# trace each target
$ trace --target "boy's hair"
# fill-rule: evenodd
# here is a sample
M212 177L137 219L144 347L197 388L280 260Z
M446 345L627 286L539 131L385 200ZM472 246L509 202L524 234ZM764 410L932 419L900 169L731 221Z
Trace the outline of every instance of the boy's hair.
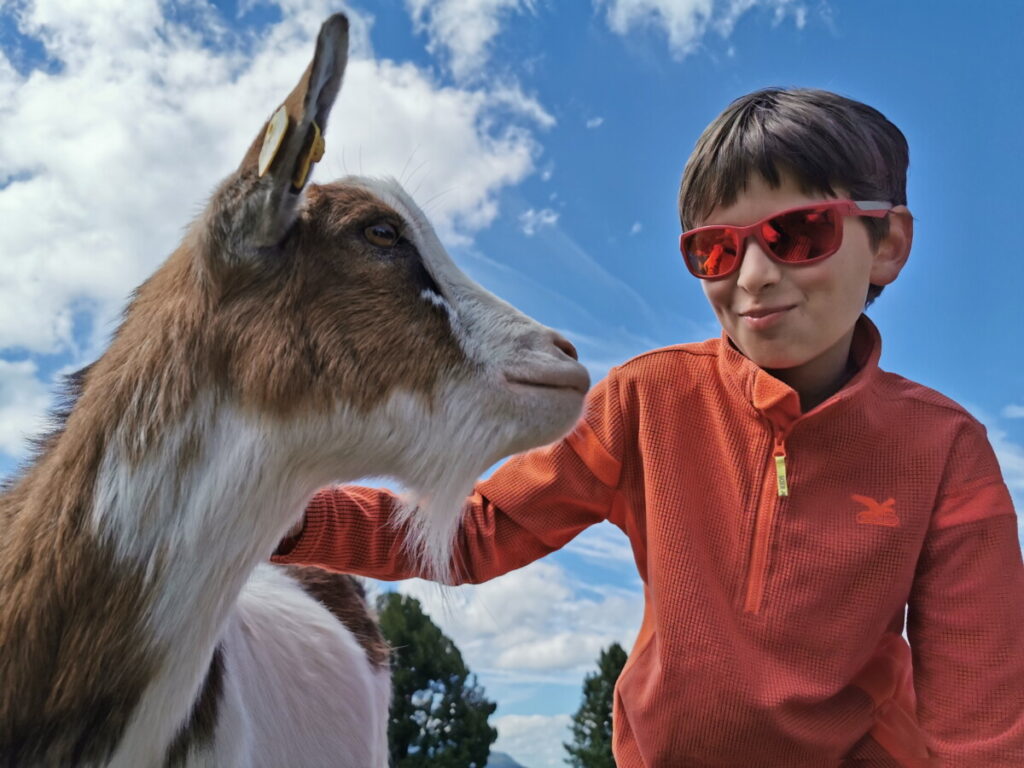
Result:
M692 228L716 207L731 205L745 188L748 179L755 171L773 187L781 185L781 171L793 176L805 192L836 196L835 187L845 190L853 200L881 200L897 205L906 205L906 174L909 161L908 145L903 133L877 110L862 103L823 90L770 88L751 93L733 101L702 133L686 165L680 186L679 209L683 231ZM863 219L873 248L888 233L889 218ZM883 287L871 285L867 297L868 305L881 293Z

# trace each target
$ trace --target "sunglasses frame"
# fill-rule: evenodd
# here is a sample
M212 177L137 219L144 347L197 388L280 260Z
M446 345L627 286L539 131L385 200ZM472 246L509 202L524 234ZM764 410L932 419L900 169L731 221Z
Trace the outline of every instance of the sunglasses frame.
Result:
M727 277L739 269L745 257L747 239L753 236L765 253L775 262L789 266L802 266L819 262L831 256L841 247L843 238L843 222L842 217L851 216L874 218L885 218L892 210L894 206L890 202L876 201L856 201L845 199L839 199L805 204L777 212L749 225L739 226L720 224L700 227L683 232L679 239L680 252L688 271L696 277L705 280L716 280ZM812 258L799 261L787 261L777 256L761 232L761 227L772 219L801 211L819 211L824 209L833 210L841 215L836 220L837 237L834 248L825 253ZM686 239L704 231L724 231L736 240L739 256L730 270L714 275L699 274L690 263L685 246Z

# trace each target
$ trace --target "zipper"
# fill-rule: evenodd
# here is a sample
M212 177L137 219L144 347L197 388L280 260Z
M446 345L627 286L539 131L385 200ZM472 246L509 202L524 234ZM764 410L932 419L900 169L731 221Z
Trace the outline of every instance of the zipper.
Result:
M763 480L763 488L756 514L744 606L746 612L759 613L763 599L765 577L768 565L769 546L777 515L783 503L781 499L788 497L790 491L787 473L785 442L783 433L775 433L768 476ZM769 488L774 488L775 492L774 497L770 494Z
M786 466L786 455L784 443L782 436L778 435L775 439L775 444L773 452L773 457L776 474L776 483L777 493L779 497L787 497L789 494L789 489Z

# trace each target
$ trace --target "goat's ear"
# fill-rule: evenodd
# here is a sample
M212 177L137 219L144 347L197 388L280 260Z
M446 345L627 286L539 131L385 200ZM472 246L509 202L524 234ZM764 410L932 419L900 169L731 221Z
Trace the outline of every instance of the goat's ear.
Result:
M249 149L239 168L233 193L222 205L235 207L234 211L226 212L230 221L232 248L236 255L258 252L281 242L294 222L302 199L302 193L314 164L321 159L324 151L323 135L331 108L339 92L347 61L348 39L348 20L343 14L335 14L322 25L318 37L314 57L297 85L265 124Z

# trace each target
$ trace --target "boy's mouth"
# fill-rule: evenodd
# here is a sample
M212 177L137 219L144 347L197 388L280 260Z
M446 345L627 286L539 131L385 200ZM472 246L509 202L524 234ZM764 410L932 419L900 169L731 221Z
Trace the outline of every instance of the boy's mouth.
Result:
M795 305L780 305L772 307L755 307L739 313L743 317L761 318L773 314L784 312L795 307Z
M738 313L748 326L756 330L767 328L783 318L783 317L789 310L793 309L797 305L780 305L772 307L755 307Z

